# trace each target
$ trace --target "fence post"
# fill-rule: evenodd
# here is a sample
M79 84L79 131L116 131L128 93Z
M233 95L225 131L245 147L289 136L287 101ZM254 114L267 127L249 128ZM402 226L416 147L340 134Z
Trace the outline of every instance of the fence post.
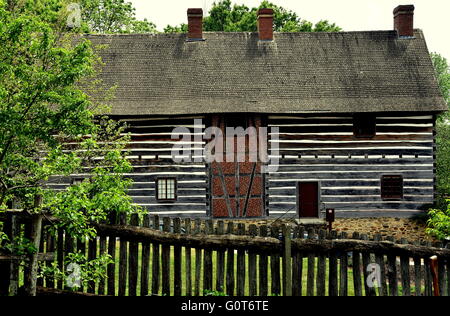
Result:
M360 253L356 251L353 251L352 256L353 277L354 286L354 290L355 296L362 296L361 272L360 259ZM359 239L359 233L355 232L354 231L352 238L355 239Z
M69 253L73 253L74 249L74 238L68 234L66 231L64 238L65 236L64 243L64 257L68 257L68 255ZM90 289L93 283L94 292L93 290L91 293L94 293L95 289L95 282L92 282L91 280L88 291ZM63 289L70 290L69 286L66 283L63 287ZM95 258L95 254L90 257L87 258L90 260L96 259ZM65 270L67 267L66 265Z
M308 259L307 260L307 286L306 293L307 291L307 296L314 296L314 292L315 272L315 253L311 251L309 251L307 255ZM308 232L308 239L314 239L315 235L315 230L313 229L309 229Z
M10 269L12 262L6 261L0 261L0 296L9 296L10 280ZM3 226L3 231L10 240L11 242L12 240L12 216L11 214L7 212L6 215L6 219ZM4 246L1 244L0 242L0 246Z
M170 296L171 292L170 281L170 253L171 249L170 244L162 244L162 294L165 295ZM165 217L164 219L163 217L163 231L166 232L170 232L171 228L171 220L169 217Z
M238 296L244 296L245 294L245 281L246 277L245 260L245 250L239 249L237 252L237 266L236 270L237 272L236 281L237 287L237 291L236 291ZM238 235L245 235L245 224L239 222L238 227Z
M370 255L371 254L366 251L362 252L363 269L364 282L365 294L367 296L376 296L376 293L374 287L370 287L368 284L369 273L368 273L367 269L370 263ZM367 241L369 237L365 234L364 234L360 236L362 240Z
M212 291L213 287L213 271L212 254L212 250L210 249L204 249L204 254L203 275L203 291L207 290L208 291ZM205 221L205 231L206 235L212 235L213 233L213 224L212 220L209 220Z
M137 296L138 269L138 255L139 243L134 241L130 241L129 244L128 270L128 296ZM139 226L139 218L138 214L131 214L130 225L132 226Z
M317 272L316 290L317 296L325 296L326 290L325 291L326 283L326 258L324 253L320 252L318 255ZM324 240L326 236L326 231L322 229L321 228L318 232L318 236L319 240Z
M42 224L42 214L36 214L32 216L31 223L31 227L30 238L32 243L36 250L33 254L29 255L29 266L25 275L26 284L25 287L25 296L36 296L37 277L38 261L38 254L40 243Z
M233 296L235 291L234 262L234 249L232 248L228 248L227 250L227 254L226 283L226 294L230 296ZM227 234L234 234L234 223L232 222L228 222L227 227Z
M10 276L9 295L10 295L14 296L18 294L19 286L19 279L20 261L11 261L10 266ZM20 225L18 221L18 217L15 215L10 215L11 217L10 221L11 225L10 238L13 243L15 238L20 236Z
M202 249L200 248L195 248L195 284L194 293L195 297L200 295L201 283L201 276L202 256ZM201 223L200 219L195 219L194 234L199 235L201 232Z
M158 295L159 293L160 281L160 244L153 241L152 246L152 294L154 295ZM154 215L153 218L153 229L157 230L158 232L160 229L160 219L158 215Z
M386 275L385 263L384 258L384 254L380 253L376 253L376 262L380 267L380 273L381 277L379 287L379 296L387 296ZM374 240L380 242L382 241L382 236L381 234L377 234L374 236Z
M438 279L440 296L445 296L445 294L447 291L447 286L445 278L445 261L443 258L439 257L438 258ZM436 246L439 248L443 248L444 247L442 243L438 243Z
M303 257L302 253L297 250L294 251L293 260L293 270L292 274L293 286L292 292L293 290L293 296L302 296L303 266ZM303 239L304 237L304 227L300 226L297 226L296 231L295 238L298 239Z
M182 259L181 254L182 250L180 246L175 246L174 249L174 296L181 296L182 292ZM173 219L173 232L177 234L181 234L181 219L178 217Z
M447 275L447 291L446 295L449 296L450 296L450 259L447 259L446 267ZM446 249L450 249L450 243L447 243L446 248Z
M125 296L127 287L127 263L128 255L127 246L128 242L123 238L121 236L120 240L119 255L119 274L118 295L121 296ZM119 221L120 225L126 225L127 223L127 219L125 214L120 214Z
M433 295L436 296L440 296L439 290L438 273L438 260L437 256L432 256L431 258L430 256L431 266L431 270L433 281Z
M261 253L259 256L259 295L262 296L267 296L268 294L268 256L265 254ZM267 225L263 225L259 227L259 233L260 237L267 237Z
M415 296L421 296L422 291L421 286L422 288L422 267L421 263L422 261L420 257L419 256L415 256L413 257L414 263L414 270L415 292ZM420 242L417 241L413 243L415 244L413 245L420 246Z
M409 261L409 257L407 256L400 256L401 268L400 267L401 273L402 291L402 295L405 296L409 296L411 295L410 288L410 273L409 268L410 270ZM401 241L402 244L408 244L408 243L405 238L402 238Z
M81 253L84 256L86 256L86 252L87 248L86 246L87 242L86 237L82 237L82 238L77 240L77 252ZM84 292L85 290L85 289L82 281L78 290L80 292ZM62 237L64 233L61 229L61 237L60 239L59 233L60 233L58 229L58 240L61 239L62 241ZM63 259L63 248L61 248L61 254L62 252L61 259L62 261ZM59 250L59 245L58 248Z
M186 296L191 296L192 294L192 274L191 253L191 248L189 247L185 247L185 273L186 277L185 282L185 290ZM185 234L187 235L191 235L192 227L190 218L186 218L185 221Z
M47 253L55 253L55 238L53 234L48 231L47 231L46 250ZM54 288L55 284L54 282L54 278L51 276L49 277L47 277L45 281L46 282L45 286L48 288Z
M433 290L431 270L431 262L428 256L423 258L424 262L424 284L425 282L424 290L424 295L427 296L432 296L433 294ZM422 245L425 246L430 247L432 243L428 242L422 242Z
M147 296L149 292L149 277L150 271L149 271L150 249L150 243L148 242L143 242L142 245L142 253L141 276L141 282L140 295L143 296ZM150 215L146 213L143 217L143 221L142 226L146 228L150 228L151 223L150 222Z
M282 230L283 228L283 238L284 242L283 257L283 296L292 296L292 269L291 246L291 226L284 224Z
M248 254L248 260L249 282L249 295L252 296L256 296L257 294L257 273L256 256L256 252L252 249ZM249 234L254 238L257 234L257 226L253 224L249 226Z
M392 254L388 254L387 258L388 264L388 269L389 289L389 295L392 296L398 296L398 290L397 271L396 260L396 256ZM394 242L394 237L390 236L386 239L389 241Z
M224 292L224 286L225 264L225 251L223 250L218 250L216 253L216 290L220 292ZM222 221L218 221L217 224L217 229L216 234L219 235L223 235L225 231L224 228L224 222Z
M339 292L338 283L338 257L336 253L337 252L333 250L330 254L329 257L329 284L328 295L331 296L338 296ZM333 230L332 230L330 234L331 239L337 239L337 232Z
M280 256L279 252L277 252L271 254L270 262L271 272L271 291L272 295L280 295L281 293L280 268ZM279 239L279 227L275 225L274 225L272 226L271 227L271 237Z
M107 267L107 294L113 296L115 296L116 292L115 280L116 280L115 274L116 260L116 237L110 235L108 238L108 254L110 255L114 262L109 264ZM109 219L110 221L111 226L112 225L116 224L117 216L116 212L112 212Z
M339 273L340 271L339 284L339 296L348 296L348 253L344 250L341 254L340 258L340 262L339 266L340 268ZM347 239L347 237L348 237L346 232L342 232L340 236L342 240L343 239Z
M106 254L107 252L107 240L106 236L102 235L100 236L99 237L99 256L102 256ZM105 278L101 278L98 284L98 294L100 295L104 295L105 293L106 284L106 280Z

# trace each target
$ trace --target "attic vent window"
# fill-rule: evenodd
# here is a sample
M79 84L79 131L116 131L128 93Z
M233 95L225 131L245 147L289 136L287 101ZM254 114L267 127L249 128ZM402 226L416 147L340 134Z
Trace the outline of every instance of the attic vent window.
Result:
M158 201L175 201L177 197L176 196L176 178L158 178L156 182L156 197Z
M73 178L71 182L72 182L72 185L78 185L82 183L85 179L83 178Z
M362 138L373 138L376 134L376 117L370 114L355 114L353 118L353 132L355 137Z
M381 179L381 198L384 200L398 200L403 199L403 177L400 175L384 175Z

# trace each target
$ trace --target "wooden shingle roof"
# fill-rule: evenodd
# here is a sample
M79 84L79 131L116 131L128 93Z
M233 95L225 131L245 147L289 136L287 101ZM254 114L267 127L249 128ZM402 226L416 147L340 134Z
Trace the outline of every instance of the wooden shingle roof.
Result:
M345 32L331 33L275 33L273 42L259 42L257 33L204 33L204 41L186 42L186 34L126 35L86 35L95 44L108 44L107 48L102 53L103 60L106 64L101 77L107 85L118 85L116 97L112 102L112 115L157 115L240 112L282 113L335 112L431 111L438 112L446 109L435 78L430 57L422 31L416 29L414 38L398 38L395 31Z

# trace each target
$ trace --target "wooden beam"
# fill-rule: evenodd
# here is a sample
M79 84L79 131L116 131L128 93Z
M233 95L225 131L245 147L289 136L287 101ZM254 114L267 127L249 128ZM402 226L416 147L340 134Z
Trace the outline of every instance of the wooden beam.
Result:
M172 245L193 247L207 249L225 249L229 248L240 249L258 249L259 252L280 252L282 249L282 242L276 238L266 237L239 236L230 234L224 235L183 235L166 232L162 232L147 228L141 227L124 226L124 225L113 226L101 224L92 224L100 235L112 235L125 238L135 241L147 241L162 243L169 243ZM297 239L291 241L292 245L292 250L306 252L310 251L315 252L322 252L337 251L348 252L352 251L390 254L403 255L412 257L415 256L425 257L435 255L445 258L450 258L450 249L439 248L406 244L397 244L393 242L385 241L378 242L376 241L352 240L350 239L330 240Z
M36 295L39 296L84 296L88 297L103 296L107 296L105 295L99 295L87 293L71 291L55 289L54 288L38 287L37 287L36 291Z
M247 212L248 204L251 193L254 180L257 163L255 163L257 162L253 163L252 169L249 186L248 189L246 196L244 208L243 213L243 217L247 217Z
M25 274L25 294L28 296L36 296L37 276L38 263L37 252L29 256L29 266ZM42 220L43 216L41 214L37 214L32 216L31 225L31 229L30 238L35 248L35 249L39 250L41 236L42 224Z
M0 261L5 261L22 260L27 261L29 260L28 256L23 256L5 255L0 255ZM38 253L37 256L37 261L51 261L55 260L55 256L56 256L54 252L50 252L52 253Z
M210 249L225 249L229 248L240 249L258 249L261 251L281 251L281 243L278 239L258 237L230 235L183 235L166 232L157 231L149 228L128 226L122 225L113 226L101 224L93 224L99 235L113 235L135 241L148 241L162 243L169 243L174 246L178 245L197 248Z

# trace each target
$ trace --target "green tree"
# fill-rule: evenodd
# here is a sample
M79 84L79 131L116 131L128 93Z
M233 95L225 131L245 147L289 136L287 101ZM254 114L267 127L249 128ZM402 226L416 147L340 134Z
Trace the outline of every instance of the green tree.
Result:
M80 0L82 16L82 20L84 24L84 31L98 33L156 33L156 27L152 22L145 20L139 20L136 18L135 9L131 2L127 2L124 0Z
M450 236L450 200L446 200L446 206L442 207L442 210L438 209L431 209L428 214L429 218L427 222L427 230L426 228L427 233L436 238L440 240L449 240Z
M100 115L107 110L107 102L114 89L102 89L97 74L102 65L97 53L97 47L73 33L67 32L65 7L64 2L56 0L23 0L20 5L12 6L4 0L0 0L0 40L2 44L0 51L0 212L5 212L13 203L28 213L45 213L58 218L52 225L52 231L59 227L64 228L74 239L93 238L97 235L90 223L105 220L113 211L127 214L141 211L126 193L131 183L122 173L131 171L131 167L126 157L125 147L129 137L124 135L123 126ZM56 192L45 184L54 176L70 178L71 174L91 174L87 178L63 191ZM4 234L0 234L0 252L12 253L17 249L31 249L27 240L7 240ZM37 197L43 197L43 204L36 206Z
M42 2L30 0L18 11L8 11L4 1L0 0L0 38L2 45L0 52L0 209L6 209L8 204L15 202L27 209L33 209L36 194L47 196L44 205L52 209L54 214L62 218L69 212L77 212L69 200L65 206L64 198L73 201L77 195L84 207L80 208L84 217L69 224L79 223L77 230L81 235L90 220L105 219L107 212L117 205L116 210L127 212L135 209L125 192L130 183L122 177L122 173L129 171L131 167L125 157L124 149L128 140L123 134L123 128L109 119L98 119L99 115L107 110L105 104L113 91L98 89L96 75L101 63L89 41L81 39L74 41L73 33L56 33L57 26L46 21L65 21L57 17L56 1ZM94 174L90 179L59 194L48 189L45 184L51 176L79 173L87 170ZM95 100L87 94L89 90L96 95ZM100 160L93 157L105 157Z
M436 124L436 154L437 158L436 163L437 183L438 199L436 203L437 208L430 210L428 214L429 218L427 224L427 232L431 235L439 239L444 240L450 238L450 201L448 198L450 194L450 116L449 112L444 112L438 118ZM436 53L432 53L431 57L435 71L437 80L443 97L450 109L450 68L446 59L442 56Z
M446 58L437 53L430 53L431 57L435 71L437 80L443 97L450 109L450 69L449 64ZM448 118L450 115L449 111L440 116L441 119Z
M436 137L437 151L437 188L440 196L450 196L450 116L450 112L443 112L438 118L436 124L436 129L437 133ZM437 53L432 53L431 56L437 79L443 97L450 110L450 68L446 59Z
M276 5L268 1L262 1L258 7L250 8L244 5L232 4L231 0L222 0L224 1L215 2L209 12L209 15L204 17L204 31L247 32L257 32L257 11L261 8L274 8L274 30L278 32L330 32L341 31L341 28L325 20L320 21L316 24L300 19L295 12ZM187 32L187 25L183 23L178 26L172 26L168 25L163 31L167 33Z
M89 109L89 98L75 85L82 77L94 74L94 53L89 42L81 40L76 46L70 47L68 43L62 44L65 40L60 38L49 24L45 22L46 18L41 19L25 10L20 13L5 10L4 3L0 3L0 38L2 45L0 53L0 206L4 207L6 202L22 194L24 205L31 205L28 197L36 193L40 183L53 173L60 172L59 167L69 166L61 161L73 162L74 157L61 152L56 135L63 132L71 136L89 133L93 126L92 122L93 116ZM53 157L53 161L38 156L46 150L48 157Z

